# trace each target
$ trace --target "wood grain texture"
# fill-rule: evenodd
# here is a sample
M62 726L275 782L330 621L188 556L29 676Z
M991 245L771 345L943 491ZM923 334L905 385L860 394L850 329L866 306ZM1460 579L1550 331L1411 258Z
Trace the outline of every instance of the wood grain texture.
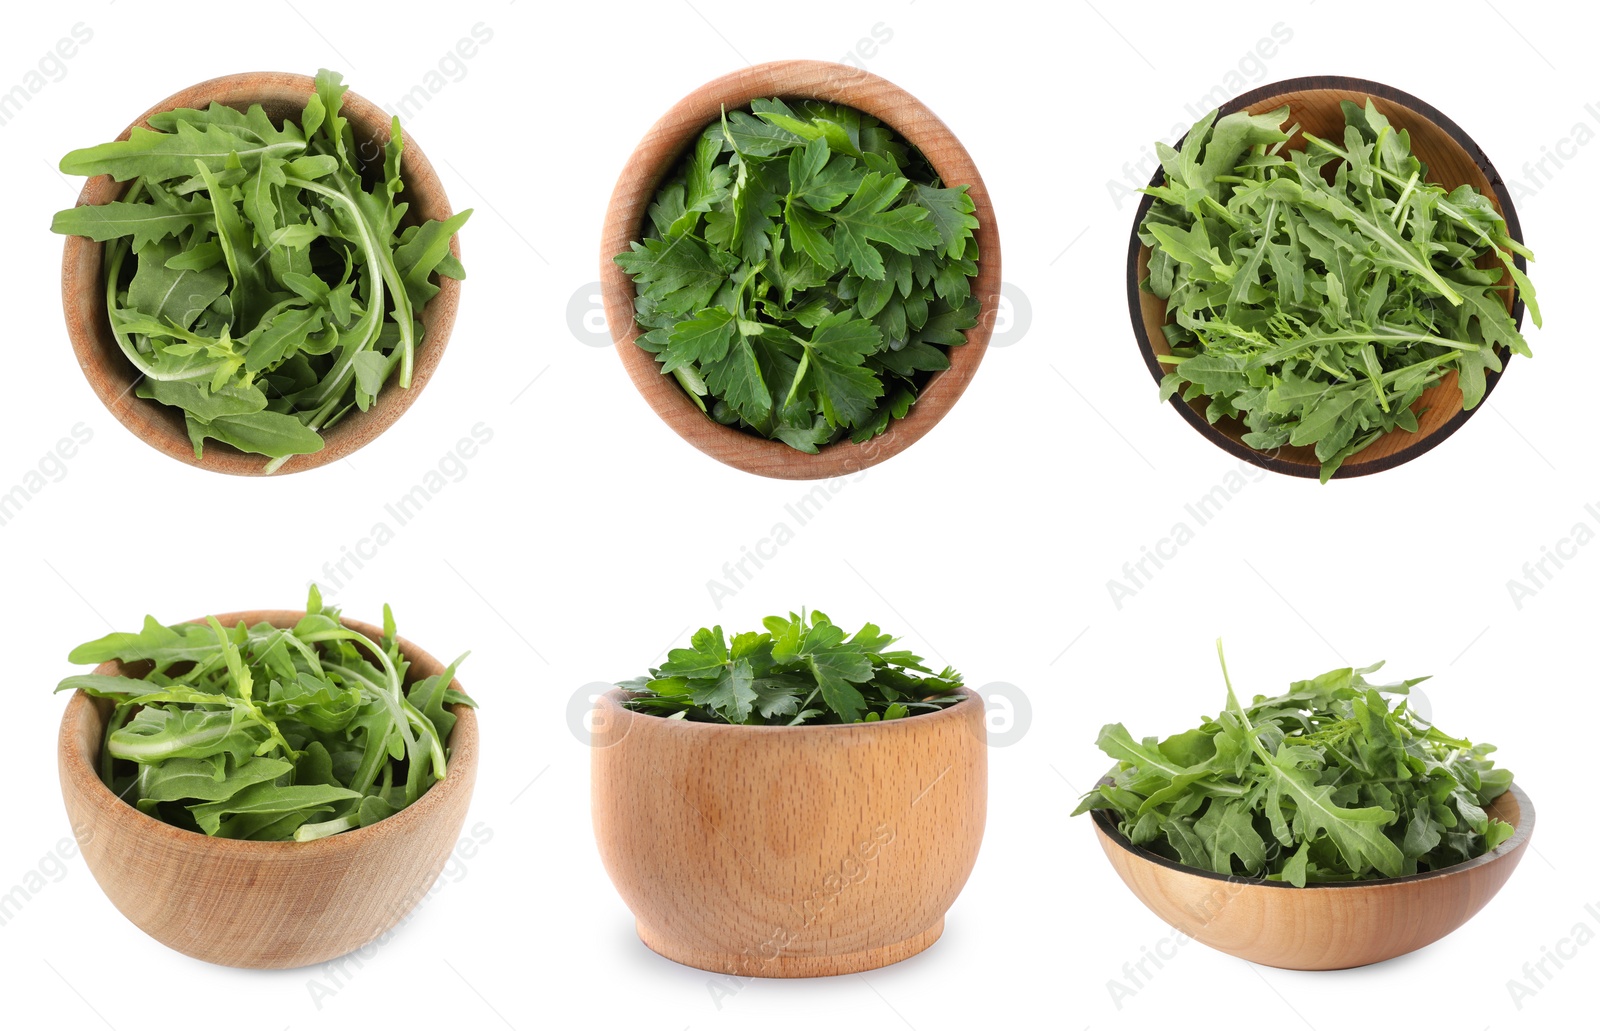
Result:
M217 440L206 441L203 458L196 460L181 411L133 394L139 377L113 338L105 305L102 244L80 237L66 237L62 269L62 301L69 335L78 362L96 395L112 414L139 438L167 456L212 471L237 475L261 475L269 459L240 451ZM276 475L308 470L342 459L370 443L410 408L435 373L450 337L459 304L460 281L439 276L440 292L422 309L423 341L416 354L411 388L400 390L393 376L368 412L353 410L323 434L324 448L313 454L290 457ZM259 72L225 76L193 85L151 107L116 138L127 139L135 125L148 128L149 116L180 107L204 108L213 102L243 110L258 102L273 120L298 119L315 84L311 77L289 73ZM401 172L405 187L400 199L412 205L402 224L450 218L452 211L444 188L428 159L410 136L404 133ZM390 134L391 115L353 92L345 92L341 112L350 124L360 156L381 159ZM127 186L104 175L88 178L76 204L105 204L120 198ZM459 237L451 238L450 253L460 259Z
M625 709L621 690L602 696L593 717L592 798L595 833L605 867L635 918L643 943L667 958L703 969L742 976L789 977L832 975L871 969L915 955L938 939L946 912L964 885L976 860L985 823L987 752L983 701L976 695L936 713L874 724L800 727L744 727L670 720Z
M676 104L645 135L616 184L606 217L600 253L602 291L607 321L619 354L635 386L658 415L687 442L721 462L754 474L785 479L817 479L854 473L894 456L928 433L960 397L975 374L991 336L1001 295L1001 250L992 202L978 170L962 144L937 116L913 96L886 80L847 65L815 61L781 61L753 66L707 83ZM884 434L858 445L846 440L822 447L815 456L714 421L698 408L672 376L662 376L656 357L634 344L640 332L634 318L635 285L613 260L644 234L647 209L660 185L704 128L727 110L745 107L755 98L818 99L845 105L872 114L921 151L947 186L967 184L981 226L975 233L980 256L973 292L981 304L977 325L966 332L967 344L949 348L950 368L931 376L906 418L893 420Z
M1378 82L1337 76L1315 76L1268 84L1223 104L1221 114L1242 110L1258 115L1289 103L1292 122L1324 140L1342 141L1345 126L1340 101L1364 104L1369 97L1396 128L1410 133L1412 150L1425 166L1427 179L1451 189L1467 183L1489 198L1505 219L1511 236L1521 240L1521 227L1505 184L1481 148L1454 122L1424 101ZM1345 461L1334 477L1345 478L1383 471L1419 457L1454 433L1477 409L1465 411L1454 371L1424 393L1412 409L1418 414L1418 432L1394 429ZM1193 427L1232 455L1279 473L1316 478L1321 470L1312 446L1287 446L1270 453L1258 452L1241 441L1246 429L1237 418L1209 424L1205 416L1206 398L1185 402L1176 394L1170 401ZM1157 357L1171 353L1161 328L1167 320L1164 301L1138 287L1147 275L1149 249L1141 244L1136 233L1153 200L1144 195L1135 214L1129 252L1128 297L1137 343L1157 383L1166 372ZM1520 328L1523 302L1505 276L1507 305ZM1303 134L1295 133L1286 146L1305 149ZM1501 374L1488 371L1486 396L1493 389ZM1478 262L1487 269L1503 264L1491 255ZM1157 169L1152 186L1164 181L1164 173ZM1510 360L1509 352L1500 349L1502 360Z
M1092 814L1098 838L1117 875L1149 909L1175 929L1204 944L1255 963L1297 970L1345 969L1387 960L1429 945L1465 924L1501 889L1521 859L1534 828L1535 812L1526 794L1515 785L1490 806L1487 811L1517 828L1514 835L1492 852L1457 866L1404 878L1303 887L1214 874L1185 867L1132 844L1117 830L1116 817L1103 809Z
M84 859L109 899L127 918L158 941L182 953L211 963L248 968L291 968L321 963L373 942L395 927L432 887L458 841L474 787L478 763L478 730L474 710L457 705L447 779L434 784L416 803L371 826L311 842L251 842L212 838L156 820L114 796L95 772L110 704L79 691L70 699L60 727L58 763L63 799ZM218 615L223 624L268 622L279 627L293 626L305 613L269 610ZM400 649L411 664L409 676L418 680L445 671L442 663L402 638ZM343 623L376 641L382 638L381 628L346 618ZM113 661L94 671L111 675L121 667Z

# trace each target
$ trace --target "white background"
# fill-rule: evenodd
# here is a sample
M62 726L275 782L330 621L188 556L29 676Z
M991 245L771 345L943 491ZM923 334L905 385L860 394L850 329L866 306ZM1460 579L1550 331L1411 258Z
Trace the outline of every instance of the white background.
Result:
M1581 924L1600 931L1590 753L1598 707L1592 645L1600 547L1585 548L1518 610L1506 585L1596 504L1589 390L1598 107L1589 26L1553 5L1466 2L1445 18L1396 4L1163 5L949 5L929 2L546 4L214 5L194 13L126 1L30 5L0 33L0 91L18 83L80 21L94 35L0 132L7 230L0 268L8 288L0 491L11 489L79 422L94 438L0 533L8 683L7 813L0 839L0 887L45 882L0 930L8 1026L307 1028L391 1024L665 1029L1055 1027L1345 1026L1358 1019L1468 1027L1555 1027L1594 999L1600 948L1585 946L1517 1009L1506 984ZM968 145L995 199L1010 294L1028 298L1032 320L1003 327L962 403L913 449L851 482L719 611L706 587L808 489L723 468L671 434L638 397L588 308L602 217L613 181L644 129L682 94L749 61L844 57L877 27L891 37L862 63L928 102ZM1419 95L1457 120L1512 179L1548 321L1478 415L1434 453L1396 471L1327 486L1250 471L1243 490L1139 594L1116 607L1105 585L1239 466L1161 404L1129 331L1122 276L1132 208L1106 188L1212 90L1325 71L1374 78ZM66 651L111 629L249 607L288 607L479 422L493 441L335 597L362 620L392 601L403 633L442 657L473 648L461 680L482 703L484 760L470 822L493 834L395 938L318 1005L323 970L252 974L202 965L155 944L112 909L81 862L44 859L69 833L52 772ZM407 123L459 206L478 209L461 236L469 277L446 361L408 417L349 462L279 480L221 478L166 459L134 439L98 404L75 365L56 302L60 242L46 228L82 185L54 171L63 152L109 139L148 104L198 80L236 71L341 69L356 92L387 105L418 84L480 22L493 39ZM646 951L596 857L588 815L588 756L566 714L582 685L636 675L702 623L741 627L803 604L903 633L911 647L1032 708L992 752L989 826L980 861L937 946L897 967L826 981L756 982L717 1008L704 975ZM1421 953L1368 969L1315 975L1254 967L1192 943L1118 1008L1107 983L1172 933L1118 884L1084 820L1065 815L1108 763L1091 744L1102 722L1123 720L1137 736L1182 730L1222 701L1211 641L1224 636L1241 690L1264 692L1332 667L1387 658L1395 675L1438 674L1427 693L1445 730L1495 741L1540 810L1534 849L1503 893L1463 930ZM1278 22L1292 36L1265 62L1249 56ZM1521 168L1547 151L1571 156L1537 181Z

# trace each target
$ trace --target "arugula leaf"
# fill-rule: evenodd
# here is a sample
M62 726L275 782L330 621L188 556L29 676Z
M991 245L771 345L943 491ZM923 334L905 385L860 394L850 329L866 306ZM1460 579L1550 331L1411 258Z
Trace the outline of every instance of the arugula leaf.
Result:
M472 212L462 211L445 220L402 225L401 134L396 118L381 163L361 160L348 122L340 113L345 88L338 74L321 70L300 118L275 125L258 104L241 111L221 105L157 113L123 140L71 152L60 163L65 174L106 175L131 183L120 199L104 205L72 208L55 215L52 231L104 241L108 316L120 349L143 378L138 395L182 410L198 457L209 439L266 457L269 473L291 456L321 450L323 432L353 407L367 410L391 376L402 390L411 386L415 350L423 344L418 313L438 291L438 277L464 278L448 244Z
M358 800L363 796L346 788L321 784L299 785L254 784L223 800L192 805L189 810L202 831L210 836L227 836L254 837L259 833L260 823L251 822L248 834L222 834L223 818L242 814L265 815L281 818L295 814L306 816L332 811L333 804ZM281 824L275 819L270 825L281 834Z
M322 448L322 440L319 434L295 417L274 411L259 411L245 414L216 415L205 421L191 413L187 414L189 432L198 453L204 439L214 438L243 451L282 457L314 453Z
M924 159L873 118L849 108L815 101L761 100L706 127L681 165L659 189L649 209L650 232L613 260L636 284L637 341L711 418L811 453L836 440L866 441L906 415L930 375L948 367L947 348L962 345L980 310L970 285L977 272L975 205L965 186L944 186Z
M873 722L935 711L963 699L961 676L950 668L934 675L914 653L885 651L894 640L870 623L851 636L820 612L766 617L763 633L747 632L727 636L721 626L700 629L692 636L689 647L669 650L667 662L644 677L618 685L631 692L626 704L635 710L665 717L749 725L788 725Z
M370 824L411 804L447 772L447 741L457 717L445 706L476 703L451 687L460 658L441 674L404 686L407 670L387 607L384 639L376 642L346 627L313 586L302 622L287 631L266 623L228 628L216 622L162 626L149 616L138 633L115 633L72 650L73 663L122 662L122 676L78 675L63 679L56 690L82 690L115 703L103 746L102 776L112 790L150 816L208 835L266 840L311 840Z
M1345 102L1343 146L1306 133L1306 150L1285 150L1290 108L1258 115L1205 116L1188 132L1181 149L1157 147L1166 174L1137 233L1150 252L1149 275L1141 287L1164 300L1173 321L1165 328L1171 351L1160 397L1208 398L1207 419L1239 419L1246 444L1259 450L1314 445L1325 483L1347 459L1392 430L1416 430L1416 407L1425 389L1457 371L1466 410L1482 402L1488 371L1499 371L1504 353L1532 354L1507 308L1508 289L1524 299L1535 325L1543 325L1533 285L1516 263L1533 255L1511 237L1491 201L1466 185L1449 192L1428 181L1405 132L1396 132L1370 99L1362 106ZM1479 261L1492 255L1504 268L1478 269Z
M140 763L162 762L169 759L227 757L238 762L253 756L266 737L265 733L238 710L231 706L224 710L172 709L149 705L141 708L126 725L109 731L105 748L113 758Z
M214 231L211 206L205 198L178 198L165 191L151 189L151 200L144 202L115 201L99 206L84 205L57 212L52 221L51 231L67 235L77 235L101 242L122 237L130 237L135 248L143 251L149 244L190 233L204 238Z
M1097 745L1116 762L1097 788L1084 796L1073 815L1104 808L1118 815L1120 831L1134 843L1181 863L1229 876L1264 877L1296 885L1404 876L1458 864L1492 849L1512 836L1509 824L1489 818L1482 808L1510 788L1513 776L1487 758L1495 748L1447 736L1412 712L1404 697L1422 678L1377 687L1365 679L1383 665L1333 670L1272 697L1258 695L1246 706L1237 699L1223 662L1227 703L1222 712L1181 735L1136 741L1120 723L1103 727Z
M234 798L243 788L276 780L292 770L294 765L281 759L257 757L231 763L218 756L190 759L172 759L159 764L141 765L137 791L140 803L178 802L187 799L202 801L221 801Z
M156 131L137 126L132 129L129 138L71 152L60 161L60 170L63 174L89 176L106 174L120 182L142 178L159 181L192 177L197 163L214 171L221 169L230 158L236 158L241 164L258 162L269 157L294 157L304 152L307 146L303 140L288 139L267 143L243 137L206 115L194 121L177 121L170 131Z

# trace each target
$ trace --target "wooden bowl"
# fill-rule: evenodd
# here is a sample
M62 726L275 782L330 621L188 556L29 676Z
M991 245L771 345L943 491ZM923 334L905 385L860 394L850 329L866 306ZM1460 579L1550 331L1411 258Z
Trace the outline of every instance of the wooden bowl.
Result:
M945 913L964 885L977 858L986 815L986 745L983 701L976 694L937 712L886 722L842 726L752 727L671 720L625 709L623 691L613 690L597 702L592 743L592 809L597 840L605 868L636 919L639 937L650 949L682 964L737 976L800 977L852 973L894 963L927 949L942 933Z
M1523 856L1535 824L1534 805L1515 784L1486 810L1515 827L1514 835L1491 852L1470 861L1440 870L1401 878L1297 887L1285 883L1224 876L1181 865L1133 844L1118 830L1116 817L1105 809L1092 814L1099 842L1123 882L1156 915L1183 934L1226 953L1263 965L1302 970L1342 969L1381 962L1427 946L1462 926L1500 890Z
M1427 178L1450 189L1467 183L1488 197L1504 218L1510 235L1521 240L1520 222L1504 182L1480 147L1453 121L1422 100L1382 83L1340 76L1310 76L1264 85L1221 105L1220 115L1245 110L1257 115L1290 104L1292 121L1320 138L1342 142L1344 129L1340 100L1363 104L1369 97L1396 129L1409 131L1413 153L1424 163ZM1383 471L1412 460L1438 445L1483 406L1464 411L1456 372L1451 372L1423 394L1413 408L1418 417L1418 432L1393 429L1365 449L1347 458L1333 476L1350 477ZM1164 301L1139 287L1146 277L1149 249L1139 241L1138 230L1154 199L1144 194L1136 210L1128 257L1127 291L1134 332L1146 364L1158 383L1168 370L1158 358L1171 352L1161 328L1168 321ZM1322 467L1311 446L1284 446L1267 454L1243 444L1244 426L1237 418L1210 424L1205 417L1206 398L1185 402L1179 393L1170 402L1196 430L1228 453L1258 466L1289 475L1317 478ZM1524 304L1515 289L1506 291L1507 305L1520 328ZM1296 133L1285 146L1304 149L1303 134ZM1501 374L1488 371L1485 398ZM1503 264L1491 256L1478 263L1485 268ZM1150 185L1161 185L1166 174L1158 168ZM1518 268L1526 268L1524 259L1517 257ZM1503 361L1510 353L1501 348Z
M59 732L58 768L65 806L89 868L115 907L147 934L179 952L212 963L245 968L293 968L321 963L373 942L395 927L430 890L457 843L474 787L478 762L478 730L474 710L461 704L452 708L458 720L451 734L448 775L412 805L373 825L310 842L257 842L215 838L160 822L114 796L96 773L110 703L78 691L69 701ZM224 625L267 623L291 628L305 613L269 610L218 615ZM444 664L402 638L400 649L411 664L410 676L419 679L444 672ZM343 624L378 641L381 628L346 618ZM96 673L116 674L118 662L98 666Z
M76 357L94 392L115 417L144 442L171 457L207 470L238 475L263 475L269 458L245 453L214 439L205 442L203 459L195 459L182 411L132 393L140 377L124 356L112 334L105 305L102 259L104 244L71 235L65 241L62 270L62 299L68 331ZM411 387L403 390L391 379L366 413L355 409L322 434L325 446L316 453L290 457L278 468L278 474L308 470L345 458L378 437L414 403L438 366L450 336L458 308L460 281L440 276L440 292L422 308L423 344L417 349ZM189 87L153 106L116 138L127 140L134 126L147 127L150 115L177 108L204 108L214 101L241 110L258 103L276 121L299 117L315 83L311 77L291 73L261 72L223 76ZM448 219L452 213L449 200L430 162L409 134L404 134L401 172L405 185L402 199L411 205L402 224ZM391 115L353 92L345 92L340 113L349 120L359 155L381 155L390 135ZM104 204L121 198L127 185L103 175L88 179L76 204ZM450 252L460 259L459 241L452 237Z
M958 400L977 370L991 335L1000 300L1001 254L993 207L981 176L962 144L936 115L913 96L888 81L847 65L799 59L756 65L709 82L678 102L646 133L621 174L609 204L601 245L601 282L606 317L619 355L639 392L662 419L684 439L713 458L748 472L781 479L819 479L860 471L896 455L926 434ZM713 420L694 403L672 376L663 376L655 356L636 345L635 284L613 260L646 232L647 209L658 189L705 127L719 118L723 109L744 108L757 98L817 99L846 105L875 116L923 153L946 185L967 185L981 226L975 233L980 256L973 292L981 304L977 325L966 331L967 343L949 349L950 367L929 377L906 418L893 420L883 434L859 445L846 440L825 445L814 456Z

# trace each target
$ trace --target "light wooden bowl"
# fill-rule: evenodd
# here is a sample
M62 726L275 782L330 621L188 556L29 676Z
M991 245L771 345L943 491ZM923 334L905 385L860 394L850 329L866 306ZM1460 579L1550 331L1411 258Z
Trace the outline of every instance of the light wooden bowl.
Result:
M601 281L606 318L618 352L636 387L657 414L684 439L713 458L748 472L781 479L819 479L857 472L896 455L925 435L958 400L977 370L993 330L1001 289L1001 252L994 212L986 187L968 152L939 118L913 96L888 81L847 65L797 60L756 65L707 83L673 106L646 134L622 171L609 204L601 245ZM973 291L981 306L977 324L966 332L967 343L949 349L950 368L930 376L906 418L893 420L884 434L858 445L845 440L821 447L815 456L715 421L699 409L672 376L663 376L655 356L636 345L639 330L634 317L635 284L613 260L644 234L648 207L662 183L706 126L728 111L744 107L757 98L817 99L846 105L875 116L922 152L946 185L967 185L981 226L975 233L980 257Z
M1427 946L1462 926L1500 890L1520 862L1535 825L1534 805L1516 785L1487 808L1490 814L1515 826L1514 836L1483 856L1449 868L1402 878L1298 887L1284 883L1225 876L1181 865L1131 843L1118 831L1116 817L1104 809L1092 814L1099 842L1123 883L1156 915L1186 936L1229 954L1263 965L1300 970L1342 969L1381 962Z
M986 816L986 744L983 700L975 694L941 711L888 722L843 726L749 727L670 720L625 709L620 689L599 699L593 725L592 800L596 838L607 871L635 918L640 939L658 954L689 966L738 976L799 977L852 973L895 963L928 948L941 935L946 914L976 862Z
M89 868L113 904L140 929L174 950L208 962L245 968L289 968L318 964L371 943L395 927L432 887L458 841L475 783L478 761L478 727L473 709L457 705L446 780L434 784L416 803L371 826L310 842L255 842L213 838L161 822L114 796L96 773L110 703L78 691L70 699L60 728L58 764L64 803ZM218 615L224 626L265 621L280 627L293 626L305 613L270 610ZM444 672L443 664L402 638L399 643L416 680ZM344 624L378 641L382 629L346 618ZM100 665L96 673L116 673L119 663Z
M268 458L239 451L215 439L205 442L203 459L195 459L182 411L133 394L140 377L115 343L105 308L103 244L79 237L66 237L62 269L62 299L68 331L78 362L96 395L112 414L141 440L170 457L211 471L239 475L263 475ZM435 372L451 335L459 301L460 282L439 276L440 291L421 311L425 342L417 349L411 387L403 390L391 378L368 411L353 410L323 434L324 447L316 453L291 457L278 468L278 474L308 470L345 458L374 440L414 403ZM154 105L116 138L127 139L135 125L147 128L150 115L177 108L204 108L213 102L243 110L258 102L275 121L298 117L315 86L312 77L290 73L262 72L224 76L194 85ZM402 199L411 205L402 224L448 219L452 213L449 200L430 162L409 134L404 134L401 172L405 186ZM358 155L377 155L379 163L390 133L391 115L353 92L345 92L341 109L354 134ZM103 175L88 179L76 204L105 204L121 197L127 185ZM460 259L459 241L452 237L450 252Z
M1393 87L1367 80L1338 76L1312 76L1264 85L1221 105L1220 115L1244 109L1256 115L1290 104L1291 120L1323 139L1342 141L1344 129L1340 100L1363 104L1369 97L1396 129L1409 131L1413 152L1425 165L1427 178L1450 189L1468 183L1489 198L1505 219L1510 235L1521 240L1520 223L1505 184L1481 148L1453 121L1425 102ZM1464 411L1456 374L1452 372L1424 393L1413 408L1418 417L1419 431L1393 430L1345 461L1333 476L1343 478L1380 472L1408 462L1440 444L1482 406ZM1144 194L1135 213L1128 257L1127 291L1134 332L1146 363L1158 383L1168 370L1157 358L1172 353L1160 328L1168 321L1163 300L1139 288L1147 274L1149 251L1138 239L1138 229L1154 199ZM1170 402L1196 430L1228 453L1258 466L1289 475L1317 478L1321 467L1311 446L1285 446L1267 454L1242 443L1246 429L1237 418L1210 424L1205 417L1206 398L1185 402L1176 394ZM1520 328L1524 304L1515 289L1506 291L1507 305ZM1285 146L1304 149L1304 137L1297 132ZM1489 370L1485 398L1501 375ZM1490 256L1479 263L1484 269L1502 264ZM1150 185L1161 185L1166 175L1159 168ZM1509 359L1509 353L1501 348L1501 359Z

